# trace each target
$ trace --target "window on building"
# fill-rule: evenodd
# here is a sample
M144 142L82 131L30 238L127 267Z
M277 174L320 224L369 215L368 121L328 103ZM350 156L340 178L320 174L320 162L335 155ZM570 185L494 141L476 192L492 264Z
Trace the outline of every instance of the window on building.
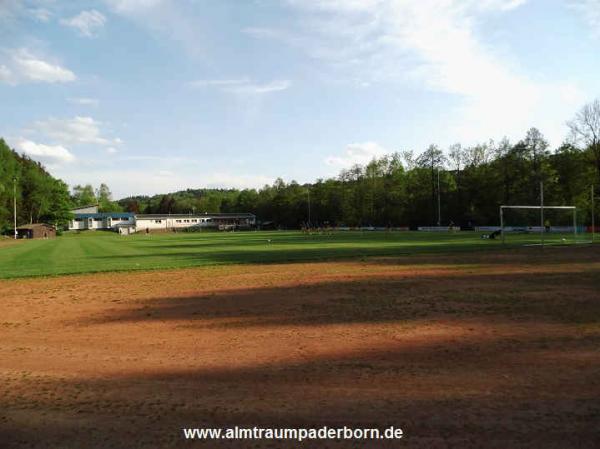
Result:
M162 220L154 220L156 224L157 223L162 223Z

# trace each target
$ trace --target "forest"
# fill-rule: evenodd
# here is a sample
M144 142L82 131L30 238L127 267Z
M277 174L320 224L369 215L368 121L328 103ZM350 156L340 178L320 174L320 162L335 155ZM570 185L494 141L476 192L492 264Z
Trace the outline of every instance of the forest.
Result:
M436 225L438 221L438 190L440 198L440 224L445 226L452 222L460 226L498 225L498 205L503 204L539 204L540 181L544 182L545 205L577 205L583 221L590 212L590 187L599 177L592 149L580 149L571 144L565 144L551 153L543 136L533 127L522 140L514 145L505 140L464 148L458 143L445 152L433 144L417 157L410 151L398 152L372 161L364 166L358 165L343 171L335 179L320 179L310 184L287 183L280 179L260 189L232 190L189 190L163 195L130 197L120 200L119 204L127 211L145 213L253 212L262 222L271 222L285 228L301 227L309 222L309 201L311 225L382 226L411 226Z
M585 128L590 115L600 117L600 102L596 101L582 110L570 125L572 130L571 140L553 150L538 129L532 127L522 139L514 144L505 139L467 147L456 144L444 151L434 144L417 156L413 151L400 151L341 172L338 177L301 185L293 181L287 183L280 179L260 189L232 190L188 190L163 195L130 197L118 201L125 210L142 213L177 213L252 212L261 220L285 228L294 228L306 225L386 226L417 226L455 223L461 226L498 225L498 205L540 205L540 182L544 183L545 205L576 205L578 209L580 225L591 222L591 186L600 184L600 142L592 130L600 128L600 118L593 126Z
M574 205L578 207L579 223L588 224L591 220L591 186L595 185L597 194L600 181L600 99L582 108L569 124L571 135L560 147L552 149L540 131L532 127L519 142L512 143L506 139L465 147L457 143L444 150L433 144L419 154L409 150L400 151L342 171L337 177L304 184L280 179L259 189L190 189L178 192L151 196L134 196L114 201L108 186L104 183L97 189L90 185L75 186L70 193L65 183L50 176L40 164L11 150L0 139L0 227L7 230L12 220L12 179L17 178L18 222L44 221L61 224L67 219L69 207L98 203L101 211L127 211L137 213L183 213L250 212L256 214L259 221L281 228L296 228L307 225L384 226L417 226L455 223L461 226L498 225L498 205L524 204L538 205L540 201L540 182L544 183L545 205Z
M67 184L62 181L51 176L40 163L33 160L25 155L21 155L8 147L4 140L0 138L0 231L5 232L13 228L13 202L16 193L17 211L17 225L36 222L46 222L59 225L65 224L70 217L70 210L72 202Z

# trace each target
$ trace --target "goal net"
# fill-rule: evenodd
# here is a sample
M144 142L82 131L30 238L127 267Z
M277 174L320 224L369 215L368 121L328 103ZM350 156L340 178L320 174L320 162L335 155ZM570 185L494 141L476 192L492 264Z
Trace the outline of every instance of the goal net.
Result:
M571 244L579 242L582 238L584 227L578 222L577 207L571 206L500 206L500 229L502 242L507 243L530 245L559 244Z

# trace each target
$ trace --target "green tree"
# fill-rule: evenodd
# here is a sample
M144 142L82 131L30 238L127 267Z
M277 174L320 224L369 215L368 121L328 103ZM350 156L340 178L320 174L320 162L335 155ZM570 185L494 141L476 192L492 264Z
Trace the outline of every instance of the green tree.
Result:
M90 184L83 186L79 185L75 185L73 188L72 200L76 207L80 207L97 204L98 202L93 186Z
M431 216L430 223L436 223L437 197L438 190L437 185L437 179L438 171L442 170L446 161L446 157L443 153L437 146L432 144L421 154L417 160L418 167L429 169L430 173L431 185L430 183L431 201Z

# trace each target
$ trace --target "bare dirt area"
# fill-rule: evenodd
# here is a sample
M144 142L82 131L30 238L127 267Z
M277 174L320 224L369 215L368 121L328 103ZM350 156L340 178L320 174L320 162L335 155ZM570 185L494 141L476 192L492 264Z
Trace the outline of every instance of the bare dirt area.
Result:
M600 442L600 248L545 249L532 248L492 254L431 255L325 263L234 266L0 281L0 448L257 447L592 448ZM181 427L326 427L402 427L405 437L395 441L185 441Z
M0 236L0 247L5 247L14 245L20 243L20 241L12 238L8 238L4 236Z

